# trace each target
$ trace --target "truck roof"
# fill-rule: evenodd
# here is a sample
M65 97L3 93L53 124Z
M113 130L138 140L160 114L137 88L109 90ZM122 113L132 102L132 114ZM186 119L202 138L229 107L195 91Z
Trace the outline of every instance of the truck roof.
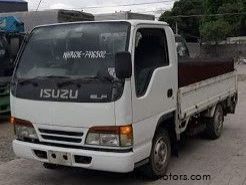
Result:
M121 19L131 20L135 19L140 20L155 20L155 16L152 14L147 14L137 13L129 11L122 11L113 13L99 14L95 14L94 17L95 15L95 19L96 21L109 20L123 20Z
M109 22L127 22L131 24L132 26L136 26L140 24L149 24L160 25L164 25L168 26L169 25L165 22L160 21L146 20L106 20L104 21L87 21L71 22L59 23L53 24L49 24L37 26L35 28L51 26L60 25L78 24L90 23L94 23Z
M26 32L30 32L35 27L41 25L52 24L65 22L82 21L93 21L95 17L91 14L79 11L69 10L57 9L55 10L33 11L18 12L14 12L0 13L0 17L13 16L18 17L18 19L24 23L25 30Z
M0 2L9 3L28 3L26 1L22 0L0 0Z
M130 23L131 25L135 26L139 24L152 24L161 25L159 24L164 25L169 25L167 23L162 21L148 20L124 20Z

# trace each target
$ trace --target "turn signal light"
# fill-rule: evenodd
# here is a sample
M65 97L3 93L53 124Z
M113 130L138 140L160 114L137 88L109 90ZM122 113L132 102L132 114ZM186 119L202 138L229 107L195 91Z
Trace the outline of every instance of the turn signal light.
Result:
M14 125L14 128L15 134L18 140L23 141L29 140L33 142L36 140L38 140L38 137L34 127L33 126L31 122L24 120L13 117L10 118L10 123Z
M12 116L11 115L10 122L11 124L15 125L19 125L29 127L33 127L32 123L28 121L16 118Z

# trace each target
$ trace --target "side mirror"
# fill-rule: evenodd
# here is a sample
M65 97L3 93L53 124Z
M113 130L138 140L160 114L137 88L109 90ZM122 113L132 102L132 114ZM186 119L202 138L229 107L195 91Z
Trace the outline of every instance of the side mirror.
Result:
M132 65L131 54L128 52L118 52L120 53L116 53L115 58L115 67L116 77L120 79L124 79L129 78L132 76Z

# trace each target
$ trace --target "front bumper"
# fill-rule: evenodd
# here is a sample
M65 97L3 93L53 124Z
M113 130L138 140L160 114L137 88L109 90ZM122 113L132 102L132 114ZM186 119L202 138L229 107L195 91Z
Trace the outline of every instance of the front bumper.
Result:
M50 151L70 153L72 157L72 164L71 166L75 167L79 167L88 169L104 171L124 173L130 172L134 170L134 152L122 153L106 152L96 151L77 149L66 148L50 146L40 144L36 144L19 141L14 139L13 144L13 148L16 155L23 158L37 160L41 162L49 162L49 160L40 158L34 153L34 150L37 150L46 152ZM75 163L75 156L82 156L91 157L91 162L88 164Z

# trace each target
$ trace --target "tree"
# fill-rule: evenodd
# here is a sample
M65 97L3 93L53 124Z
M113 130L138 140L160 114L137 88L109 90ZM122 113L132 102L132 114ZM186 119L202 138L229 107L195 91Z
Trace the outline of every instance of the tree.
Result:
M241 21L242 21L240 30L241 34L242 35L246 35L246 15L244 15ZM243 3L243 12L246 12L246 1L244 0Z
M176 18L173 17L173 15L172 11L166 11L162 14L161 15L159 19L160 21L164 21L168 23L170 27L174 29L175 27Z
M238 1L232 0L205 0L205 2L204 6L206 10L206 14L219 14L221 15L213 16L208 16L204 18L203 18L202 22L200 26L200 32L203 39L203 40L210 41L214 41L218 42L219 40L223 40L227 37L232 36L237 36L246 34L246 31L245 20L246 15L231 15L234 13L241 13L246 12L246 4L245 0L236 0Z
M185 37L187 41L196 41L200 37L206 40L210 41L215 40L217 43L219 39L224 39L229 36L235 36L246 35L246 0L180 0L175 2L173 8L169 11L164 12L160 17L159 21L166 21L175 31L176 24L177 22L179 30L179 34ZM181 17L184 15L199 15L204 14L209 16L201 17ZM218 15L211 16L211 14L222 14ZM238 13L241 15L236 15L233 13ZM230 15L222 15L228 13Z
M200 28L200 32L202 36L202 39L206 41L215 41L217 43L222 40L226 39L229 35L230 34L232 29L229 23L228 22L221 19L220 20L204 22Z
M246 34L246 24L245 19L246 21L246 16L245 14L243 15L237 15L229 16L231 15L223 16L223 20L227 21L231 26L232 27L232 31L231 36L244 35ZM246 11L246 1L244 1L244 2L240 0L236 1L228 0L224 1L226 2L218 9L218 13L245 13Z
M175 2L173 7L171 11L167 11L163 13L160 17L159 21L166 21L170 25L173 30L175 30L176 24L177 21L179 31L179 35L180 34L186 38L186 40L191 41L197 41L197 40L200 36L199 29L200 21L198 17L193 17L189 18L185 17L176 17L174 16L185 15L191 15L204 14L204 11L203 0L181 0Z
M222 6L223 0L205 0L204 2L205 10L207 11L204 11L208 14L216 14L220 6Z

